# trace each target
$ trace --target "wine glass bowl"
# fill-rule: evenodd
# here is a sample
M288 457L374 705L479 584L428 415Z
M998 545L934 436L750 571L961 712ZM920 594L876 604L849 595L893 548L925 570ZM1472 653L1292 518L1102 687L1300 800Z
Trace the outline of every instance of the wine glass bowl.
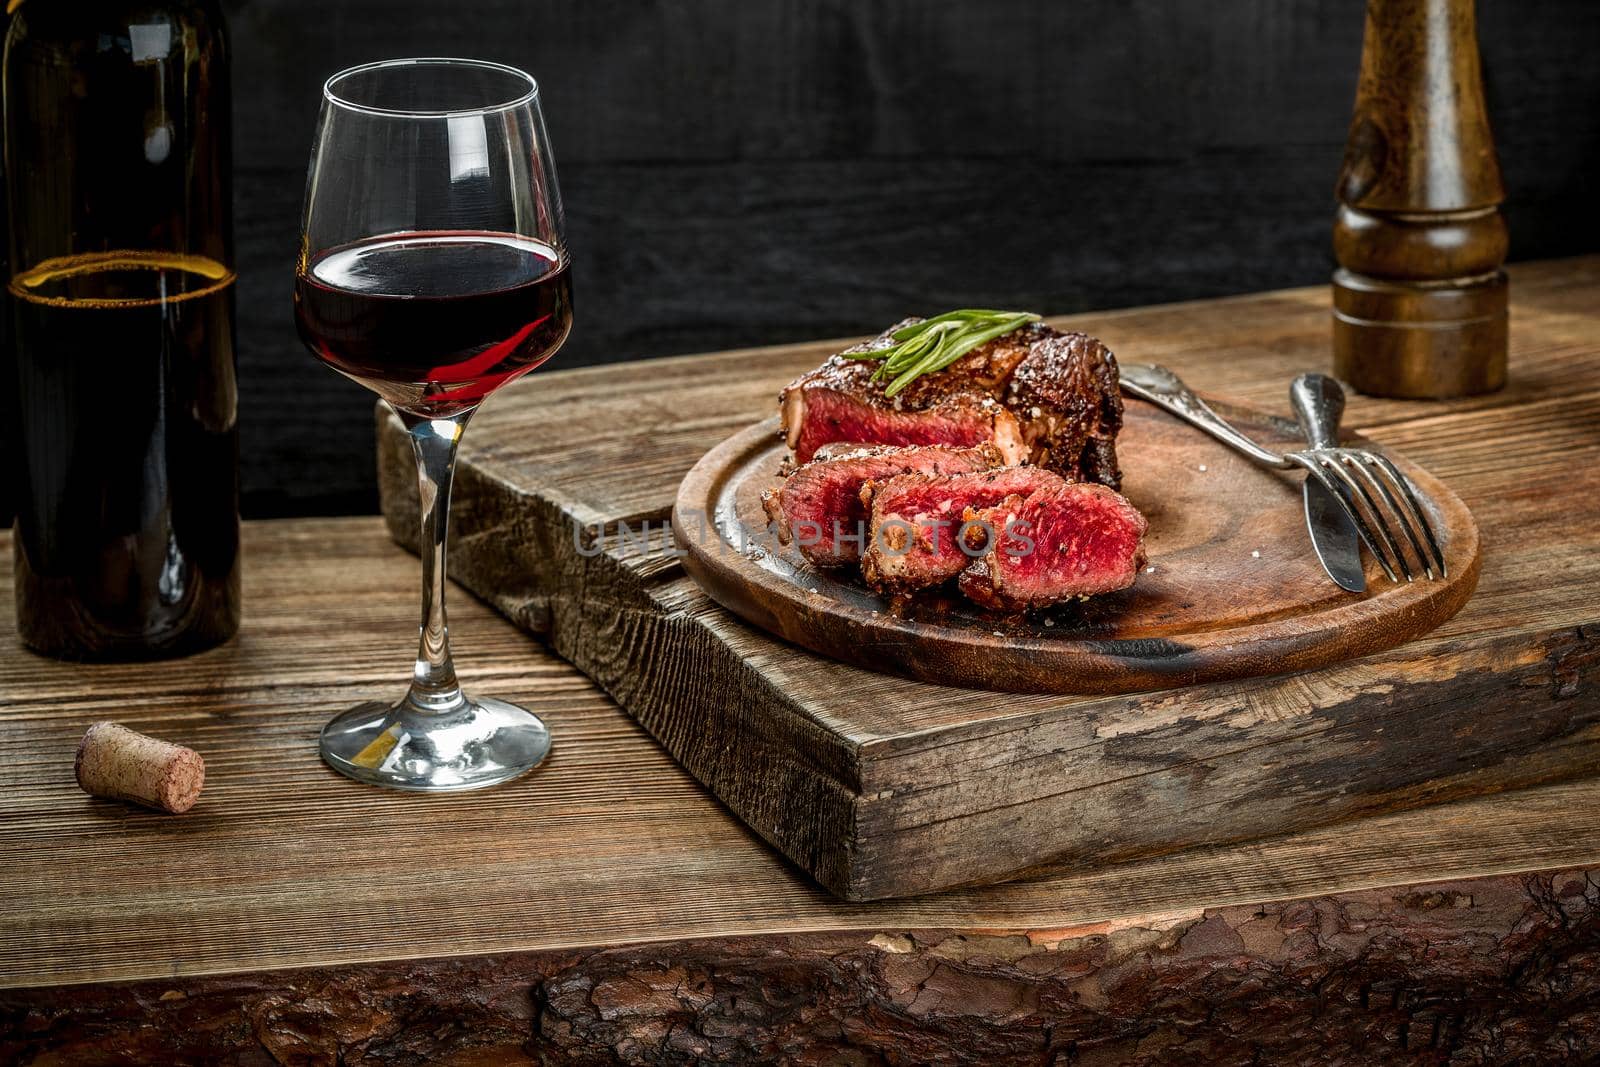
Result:
M297 278L296 301L298 327L320 360L377 393L396 408L436 419L474 407L494 390L539 365L559 348L570 330L572 315L570 279L559 252L533 239L503 233L448 231L387 235L332 249L314 258Z
M450 655L444 603L448 510L456 447L472 414L489 394L541 364L559 349L571 329L573 312L561 199L535 81L515 68L468 59L405 59L365 65L336 74L327 81L309 171L294 295L296 327L313 356L376 393L394 408L409 432L417 461L422 512L423 606L418 651L410 687L400 701L364 703L337 716L321 731L321 756L336 770L358 780L402 789L436 791L478 788L507 780L537 765L549 750L549 732L534 714L503 701L467 696L457 682Z

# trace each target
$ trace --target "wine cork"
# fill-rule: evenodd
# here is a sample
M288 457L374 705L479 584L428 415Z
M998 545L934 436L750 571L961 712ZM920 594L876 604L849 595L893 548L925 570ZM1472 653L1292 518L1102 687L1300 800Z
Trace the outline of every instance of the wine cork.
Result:
M79 745L75 761L75 772L79 786L92 795L134 802L176 814L187 811L197 800L204 784L204 761L198 753L190 749L146 736L111 722L99 722L89 728Z

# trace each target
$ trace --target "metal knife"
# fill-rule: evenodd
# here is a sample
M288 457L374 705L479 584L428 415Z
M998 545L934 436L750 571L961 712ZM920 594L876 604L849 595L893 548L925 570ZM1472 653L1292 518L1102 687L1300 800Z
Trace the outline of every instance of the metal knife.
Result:
M1329 577L1343 589L1354 592L1364 591L1366 584L1361 558L1359 534L1353 522L1324 486L1308 476L1303 487L1304 509L1311 540L1317 555ZM1296 378L1290 386L1291 406L1309 445L1312 449L1337 447L1339 423L1345 406L1344 392L1335 380L1324 375L1309 372Z

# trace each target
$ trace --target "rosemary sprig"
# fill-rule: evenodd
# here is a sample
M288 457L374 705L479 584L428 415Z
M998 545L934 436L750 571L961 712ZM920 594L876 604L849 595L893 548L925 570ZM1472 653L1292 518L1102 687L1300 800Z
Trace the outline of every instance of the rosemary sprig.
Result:
M961 309L948 312L901 328L890 335L893 344L878 348L845 353L849 358L880 361L872 380L890 380L883 393L888 397L895 396L917 378L941 371L980 345L1011 332L1029 323L1039 321L1041 317L1035 313L981 309Z

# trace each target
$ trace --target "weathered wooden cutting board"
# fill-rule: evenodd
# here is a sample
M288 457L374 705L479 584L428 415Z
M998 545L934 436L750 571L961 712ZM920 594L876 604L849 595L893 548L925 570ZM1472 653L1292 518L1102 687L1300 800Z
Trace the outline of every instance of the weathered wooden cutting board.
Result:
M1600 761L1600 553L1600 361L1593 359L1592 318L1554 265L1543 281L1517 279L1512 388L1492 397L1425 406L1354 398L1345 421L1439 475L1471 506L1486 546L1478 590L1463 610L1427 637L1397 649L1315 672L1121 696L1041 696L959 690L882 675L813 656L744 624L713 603L682 570L664 526L681 479L701 455L774 405L777 388L833 348L824 344L536 374L493 399L467 432L456 490L453 575L593 677L754 830L835 893L859 899L915 894L958 884L1001 880L1050 865L1097 865L1201 843L1244 839L1591 772ZM1327 293L1321 289L1061 320L1097 333L1130 359L1163 361L1190 381L1263 410L1282 410L1291 375L1327 363ZM416 546L415 473L398 425L380 418L383 503L393 534ZM616 536L649 523L643 543Z
M1130 589L1025 618L995 617L953 596L940 603L895 606L866 587L856 570L821 571L774 537L759 496L781 481L780 467L788 455L774 418L740 431L710 451L685 477L674 507L673 528L685 568L717 602L758 627L830 658L946 685L1018 692L1101 693L1139 691L1318 667L1393 647L1435 628L1464 604L1479 576L1479 535L1469 511L1446 485L1397 456L1429 505L1447 561L1446 579L1390 583L1370 557L1367 592L1349 594L1326 579L1307 535L1298 474L1289 476L1254 465L1206 435L1141 401L1130 399L1118 448L1126 495L1148 519L1147 566ZM1301 445L1263 415L1229 409L1226 417L1257 440L1282 449Z

